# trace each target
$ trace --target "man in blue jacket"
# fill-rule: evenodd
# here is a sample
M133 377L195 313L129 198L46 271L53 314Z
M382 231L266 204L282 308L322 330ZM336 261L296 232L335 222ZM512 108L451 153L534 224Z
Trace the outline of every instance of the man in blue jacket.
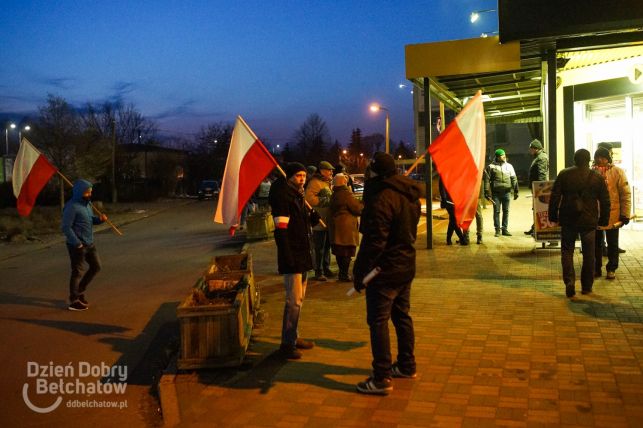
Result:
M66 242L71 264L71 274L69 286L70 292L69 298L70 302L68 309L74 311L83 311L88 309L88 303L85 298L84 293L88 285L101 268L101 263L93 239L93 225L103 223L108 218L103 214L98 217L93 215L91 203L92 184L85 180L79 179L74 182L71 199L64 206L62 221L62 230L66 237ZM89 265L89 269L83 274L85 262Z

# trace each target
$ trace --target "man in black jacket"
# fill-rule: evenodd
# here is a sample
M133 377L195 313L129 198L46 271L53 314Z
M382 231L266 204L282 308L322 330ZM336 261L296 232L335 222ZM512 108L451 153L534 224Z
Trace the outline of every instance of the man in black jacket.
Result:
M573 258L576 237L580 234L582 254L583 258L581 276L582 295L591 293L594 279L595 249L595 239L597 226L606 226L608 222L610 209L610 201L608 191L603 178L597 173L589 168L590 154L586 149L579 149L574 155L575 166L565 169L558 174L553 187L548 208L548 216L550 221L557 222L561 225L561 261L567 298L575 297L575 274Z
M302 355L297 349L309 349L314 346L314 342L304 340L298 337L298 323L307 285L307 272L313 268L311 240L312 234L311 226L319 223L319 216L315 211L307 207L304 200L304 184L306 180L306 168L302 164L294 162L287 165L285 169L287 178L281 177L272 184L269 194L269 199L275 224L274 236L278 251L278 267L279 273L284 275L286 298L284 310L280 351L287 359L300 359Z
M416 378L416 364L414 354L414 332L412 319L409 314L411 284L415 274L415 242L420 214L420 190L414 182L405 176L397 175L393 158L388 154L376 152L369 166L370 172L364 188L364 209L362 213L360 229L362 240L354 265L354 287L358 291L366 288L367 321L370 329L373 375L364 381L357 384L357 391L368 394L388 394L392 389L391 377ZM397 336L398 349L397 362L392 362L388 324L390 318L393 322Z
M533 182L538 181L547 181L549 178L549 163L547 155L544 150L542 144L538 139L534 139L530 144L529 151L533 158L530 168L528 177L529 183L529 188L533 196ZM533 223L529 231L523 232L527 235L533 235L535 226Z

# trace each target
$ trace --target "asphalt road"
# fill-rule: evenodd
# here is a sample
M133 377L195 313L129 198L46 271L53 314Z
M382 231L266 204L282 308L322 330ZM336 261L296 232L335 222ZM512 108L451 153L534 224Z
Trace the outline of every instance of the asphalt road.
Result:
M151 378L164 362L159 352L176 333L175 308L188 295L191 287L214 255L238 253L243 242L238 238L229 238L226 227L212 223L214 202L204 201L180 206L123 226L124 237L106 231L95 236L103 268L86 293L91 308L83 312L67 311L69 263L64 242L0 261L0 427L27 426L152 426L162 423L158 410L158 404L150 392ZM120 393L100 382L109 367L117 381L127 371L126 390ZM25 384L27 398L35 407L46 408L62 399L58 407L47 413L38 413L27 406L24 396ZM88 395L91 388L104 389Z

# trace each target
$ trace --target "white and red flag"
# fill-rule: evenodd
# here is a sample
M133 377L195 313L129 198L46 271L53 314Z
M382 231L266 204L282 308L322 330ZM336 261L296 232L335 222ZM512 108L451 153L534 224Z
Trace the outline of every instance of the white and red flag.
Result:
M44 155L37 150L26 138L22 138L19 150L14 163L12 178L13 182L13 191L17 201L17 207L18 213L22 216L28 216L34 207L37 196L52 176L57 170L47 159Z
M467 103L463 109L435 141L430 145L429 150L444 184L454 204L457 223L463 230L467 230L475 216L478 202L480 186L485 163L486 139L485 120L481 93L480 91Z
M234 234L236 228L239 224L242 210L261 182L278 164L271 154L242 118L238 116L233 131L217 206L214 222L230 225L230 233Z

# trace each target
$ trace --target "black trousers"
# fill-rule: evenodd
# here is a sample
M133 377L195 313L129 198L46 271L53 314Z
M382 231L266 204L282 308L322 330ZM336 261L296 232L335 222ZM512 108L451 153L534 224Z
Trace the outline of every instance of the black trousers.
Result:
M591 292L594 280L595 250L595 240L596 234L595 229L584 230L580 230L572 226L561 225L561 261L563 273L563 280L567 288L568 297L575 292L575 281L576 277L573 258L576 238L580 235L582 254L581 283L582 291Z
M609 271L614 272L618 269L619 259L619 229L609 229L604 231L600 230L596 231L596 239L595 246L596 250L595 255L595 271L600 272L602 267L603 247L603 240L605 235L607 246L608 261L606 265L606 270Z
M393 323L397 336L398 350L397 361L400 367L404 372L413 373L417 370L414 354L414 331L412 319L409 314L410 306L410 299L411 281L401 284L387 284L379 282L372 282L366 289L367 320L370 330L372 357L373 375L377 381L391 377L392 358L390 349L389 318Z
M95 245L85 246L79 249L68 244L67 247L71 264L71 273L69 285L69 299L71 304L78 299L85 291L88 285L101 268L101 264ZM85 272L85 261L90 268Z

